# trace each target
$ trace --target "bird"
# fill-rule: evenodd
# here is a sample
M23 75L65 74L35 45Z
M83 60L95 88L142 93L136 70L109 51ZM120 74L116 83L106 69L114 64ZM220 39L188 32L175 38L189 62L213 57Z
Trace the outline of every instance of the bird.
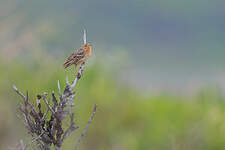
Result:
M86 64L85 63L90 56L91 56L92 48L91 44L87 43L86 36L86 30L84 29L83 39L83 43L79 49L73 53L67 58L63 64L63 67L66 68L74 64L75 66L75 70L77 74L78 72L78 66L82 64Z
M78 67L80 64L84 64L91 55L92 50L92 46L88 43L84 43L86 44L82 44L80 48L69 56L65 61L63 64L63 67L66 68L70 66L75 65L76 71L77 73L78 71Z

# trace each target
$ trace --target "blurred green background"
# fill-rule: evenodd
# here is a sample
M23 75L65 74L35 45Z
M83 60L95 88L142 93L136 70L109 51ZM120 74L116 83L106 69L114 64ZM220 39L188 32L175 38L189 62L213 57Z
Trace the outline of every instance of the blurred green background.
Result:
M80 46L82 39L82 31L85 27L88 32L88 40L93 46L93 55L85 67L84 75L77 86L77 95L74 101L76 105L74 109L77 124L83 129L90 117L92 108L96 102L99 106L96 117L90 127L81 144L80 149L87 150L214 150L225 150L225 99L224 95L225 87L225 1L217 0L212 1L208 0L129 0L120 1L85 0L0 0L0 150L4 150L14 146L21 139L29 143L29 138L20 119L16 117L20 100L19 96L11 89L14 83L23 93L28 89L35 104L35 94L57 90L57 81L60 80L61 85L65 86L65 79L67 75L71 81L74 76L73 67L66 70L62 69L62 64L67 56ZM81 133L80 129L66 140L63 146L64 149L71 149Z

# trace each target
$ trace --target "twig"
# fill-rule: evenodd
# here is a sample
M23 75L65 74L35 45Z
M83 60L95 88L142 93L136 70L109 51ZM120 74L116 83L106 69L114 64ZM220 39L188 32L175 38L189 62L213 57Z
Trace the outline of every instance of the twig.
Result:
M42 97L49 110L53 113L51 114L55 114L54 110L52 109L50 105L46 99L46 95L48 94L44 93L43 97Z
M92 122L96 113L97 108L97 104L95 104L93 110L91 117L86 126L82 132L76 144L75 145L74 150L76 150L78 147L83 137L87 131L88 128Z
M87 43L86 30L84 29L83 39L83 43L86 44Z
M72 113L70 117L71 123L70 121L70 126L68 128L65 132L63 136L62 141L64 141L74 130L80 128L78 126L74 127L74 123L75 125L74 120L74 113Z
M81 64L79 71L76 77L71 86L72 89L75 87L79 79L81 78L82 74L85 64L84 62L83 64Z
M69 86L70 86L69 81L67 76L66 78L66 85Z
M61 88L60 87L60 83L58 79L58 90L60 98L61 99L62 99Z
M20 91L19 91L15 85L13 85L13 89L24 99L25 102L26 98Z
M25 150L26 149L30 146L35 142L41 139L41 137L44 133L43 131L39 136L32 138L32 141L28 144L25 146Z
M20 146L19 144L20 150L26 150L24 145L23 140L20 140Z
M43 122L46 118L49 111L49 107L47 107L47 109L42 118L42 120ZM48 99L48 104L50 101L50 99ZM55 110L54 109L54 111L55 111Z

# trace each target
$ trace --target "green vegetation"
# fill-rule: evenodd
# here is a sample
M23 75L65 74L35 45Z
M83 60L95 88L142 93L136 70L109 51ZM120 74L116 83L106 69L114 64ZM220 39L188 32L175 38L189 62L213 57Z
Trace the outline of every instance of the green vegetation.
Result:
M161 94L154 96L150 94L144 97L141 93L118 82L111 74L104 71L100 64L88 64L85 69L84 74L77 87L77 95L75 99L75 116L78 124L82 130L90 116L92 107L96 102L99 106L96 117L82 142L80 149L87 150L147 150L220 150L225 149L225 101L219 90L207 89L202 89L199 93L194 96L177 96L169 94ZM32 63L28 64L20 62L16 62L8 64L0 63L0 149L3 150L15 145L15 142L22 138L27 141L22 123L16 116L16 111L19 101L19 97L11 88L12 84L16 84L19 89L24 92L27 88L35 101L35 94L46 92L50 92L57 89L57 80L60 80L63 87L66 75L70 80L74 76L73 71L74 67L65 71L61 68L59 63L54 61L49 58L48 61L39 61L42 63ZM71 149L80 134L81 130L75 133L63 144L64 149Z

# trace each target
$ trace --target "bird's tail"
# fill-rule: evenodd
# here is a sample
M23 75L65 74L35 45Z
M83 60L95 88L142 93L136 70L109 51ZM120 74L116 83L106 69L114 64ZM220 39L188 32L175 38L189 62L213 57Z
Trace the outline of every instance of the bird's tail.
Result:
M63 63L63 67L66 68L72 65L70 61L66 60L68 61L66 61Z

